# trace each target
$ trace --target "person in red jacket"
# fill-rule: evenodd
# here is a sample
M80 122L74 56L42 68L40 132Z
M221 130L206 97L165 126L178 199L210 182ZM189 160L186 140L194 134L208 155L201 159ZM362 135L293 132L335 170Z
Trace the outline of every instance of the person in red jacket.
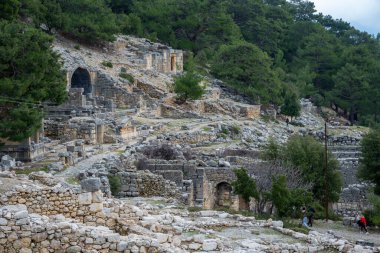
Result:
M366 233L367 234L368 234L367 225L366 219L365 218L363 214L362 214L358 223L360 228L360 232L365 231Z

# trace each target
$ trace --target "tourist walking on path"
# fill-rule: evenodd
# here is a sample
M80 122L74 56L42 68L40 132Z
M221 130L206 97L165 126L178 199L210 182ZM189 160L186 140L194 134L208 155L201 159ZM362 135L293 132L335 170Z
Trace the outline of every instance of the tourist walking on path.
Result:
M308 212L308 226L311 227L312 227L313 223L313 216L315 212L314 208L310 206L309 205Z
M364 215L361 214L360 217L359 221L358 219L358 224L360 229L360 233L364 232L365 230L366 234L368 234L367 225L366 219L365 219Z

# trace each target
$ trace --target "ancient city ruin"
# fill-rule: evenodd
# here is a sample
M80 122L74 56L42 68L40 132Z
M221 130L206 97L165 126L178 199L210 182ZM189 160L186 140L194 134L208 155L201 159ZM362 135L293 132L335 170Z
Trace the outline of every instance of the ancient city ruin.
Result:
M356 245L349 240L340 238L331 233L312 231L307 235L284 228L282 221L262 220L226 212L255 209L255 202L248 203L233 192L232 182L236 179L233 169L245 167L251 176L259 179L266 176L267 165L260 157L259 151L272 136L283 143L293 133L312 136L317 139L323 140L323 120L314 113L315 108L309 100L302 100L302 115L296 119L303 126L287 125L284 121L266 122L262 116L277 113L248 102L245 97L233 93L218 80L208 79L206 95L202 99L181 105L174 103L174 95L170 86L175 76L183 72L184 52L144 39L120 35L116 41L101 51L85 47L76 50L70 41L58 37L53 49L62 56L67 79L68 100L62 105L44 104L45 115L43 126L36 135L20 143L6 141L2 148L0 183L6 190L0 191L0 252L233 252L380 252L374 245ZM368 185L361 183L356 176L360 155L359 143L365 132L332 122L329 126L329 148L339 160L344 186L339 201L331 204L335 213L343 216L346 223L352 223L358 209L370 207L367 197ZM17 171L40 169L47 170L16 176ZM156 206L144 200L147 196L160 203ZM113 193L115 177L120 183L118 191ZM248 236L255 233L267 235L253 239ZM239 234L240 238L232 240L228 234ZM270 233L282 240L270 240ZM190 207L197 211L189 212L186 208Z

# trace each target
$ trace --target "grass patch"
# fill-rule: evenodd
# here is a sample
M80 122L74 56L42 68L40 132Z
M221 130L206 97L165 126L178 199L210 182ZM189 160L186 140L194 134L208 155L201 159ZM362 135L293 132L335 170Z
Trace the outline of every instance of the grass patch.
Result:
M42 167L44 168L35 168L20 170L15 170L15 173L18 175L23 175L21 174L27 175L32 174L30 173L42 171L48 173L49 171L50 170L46 167Z
M268 115L262 115L261 118L265 123L269 123L270 121L274 121L275 120L272 116Z
M72 185L79 185L80 183L80 182L76 177L72 176L70 177L65 179L65 182Z
M119 73L119 77L120 77L127 80L131 83L134 83L134 77L131 75L124 72L120 72L122 73Z
M110 185L110 189L113 196L115 196L120 192L121 188L121 181L120 177L116 176L108 176L109 183Z
M305 127L305 125L299 122L290 122L288 123L294 126L301 127Z
M237 125L233 125L231 129L232 134L237 135L239 135L241 132L241 128Z
M113 64L111 62L107 61L103 61L102 64L102 65L106 67L111 68L113 67Z
M204 209L200 207L189 207L188 210L190 212L196 212L201 211Z
M203 126L202 131L206 132L210 132L211 130L211 128L209 127L204 127Z
M283 220L284 228L290 229L297 232L302 233L308 235L310 230L304 227L299 223L293 221L287 220Z

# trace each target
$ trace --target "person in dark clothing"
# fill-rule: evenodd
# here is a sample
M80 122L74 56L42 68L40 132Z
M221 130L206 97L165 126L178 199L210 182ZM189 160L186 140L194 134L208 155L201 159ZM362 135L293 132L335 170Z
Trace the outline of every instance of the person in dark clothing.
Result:
M312 227L313 223L313 216L315 212L314 207L313 209L310 205L308 209L308 226L311 227Z

